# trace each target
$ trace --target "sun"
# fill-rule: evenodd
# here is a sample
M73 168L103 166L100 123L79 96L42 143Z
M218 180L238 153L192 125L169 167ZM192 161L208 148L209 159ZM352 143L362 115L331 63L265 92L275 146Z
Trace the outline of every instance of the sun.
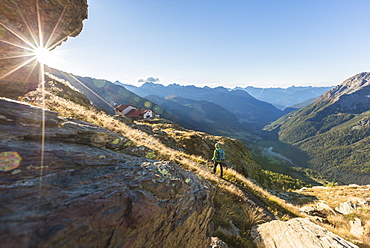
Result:
M52 64L54 60L54 56L52 52L46 48L44 47L39 47L33 50L33 54L39 63L42 64L48 65Z

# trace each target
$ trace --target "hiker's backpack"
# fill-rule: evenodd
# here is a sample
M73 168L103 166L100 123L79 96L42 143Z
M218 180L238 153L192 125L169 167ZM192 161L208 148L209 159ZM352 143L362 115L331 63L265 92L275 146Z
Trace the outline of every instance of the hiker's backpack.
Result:
M216 161L221 161L225 160L225 154L223 150L221 149L216 149Z

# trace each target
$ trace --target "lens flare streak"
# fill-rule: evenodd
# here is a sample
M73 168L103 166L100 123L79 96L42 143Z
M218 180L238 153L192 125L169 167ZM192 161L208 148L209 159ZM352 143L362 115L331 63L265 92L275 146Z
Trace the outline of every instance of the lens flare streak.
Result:
M35 56L31 54L18 54L20 55L16 55L5 57L1 57L0 60L14 59L18 58L22 58L26 57Z
M49 36L45 36L42 19L41 11L38 0L36 0L36 13L35 20L37 20L37 26L36 31L32 29L22 12L20 8L16 6L18 12L22 18L27 31L29 32L30 39L25 38L25 34L22 35L21 30L15 30L1 21L0 24L13 35L18 38L18 42L15 43L7 40L0 40L0 42L18 48L23 49L23 52L14 52L13 55L1 57L0 60L9 59L26 59L18 64L13 65L4 75L0 75L0 80L14 73L32 62L37 61L32 68L27 77L26 80L31 76L37 65L39 65L39 82L41 87L42 97L41 95L42 103L42 114L41 127L42 131L41 142L40 173L40 191L41 193L42 186L43 170L45 161L45 111L46 107L45 98L45 65L49 64L49 59L51 56L51 52L55 47L59 45L70 36L74 34L78 29L71 32L63 37L58 38L57 35L62 21L67 9L70 4L70 1L66 1L63 10L60 15ZM113 108L113 106L74 76L68 73L68 75L108 105ZM27 57L31 57L28 60Z
M55 34L65 12L67 8L67 6L66 4L55 26L54 27L54 28L46 43L45 47L49 48L51 50L55 48L62 40L58 41L60 42L54 42L53 44L49 44L52 42L52 38ZM67 37L62 38L64 39Z
M30 63L36 59L37 58L33 57L31 58L23 63L22 63L18 66L15 68L11 70L7 73L5 73L2 77L1 75L0 80L15 72L16 71Z
M37 46L35 46L25 38L24 39L21 35L14 31L10 28L4 24L0 22L0 26L1 25L6 29L25 43L30 47L31 47L31 49L29 48L24 48L31 51L37 48L35 47ZM16 45L14 44L13 44L11 45ZM4 40L3 42L5 42Z
M70 74L68 75L70 76L79 83L92 93L96 96L101 100L106 103L106 104L112 108L114 108L113 106L100 96L87 86L79 80L74 76Z
M0 40L1 42L14 46L21 48L25 50L27 50L31 52L35 50L37 48L31 48L27 47L17 44L9 42L4 40Z

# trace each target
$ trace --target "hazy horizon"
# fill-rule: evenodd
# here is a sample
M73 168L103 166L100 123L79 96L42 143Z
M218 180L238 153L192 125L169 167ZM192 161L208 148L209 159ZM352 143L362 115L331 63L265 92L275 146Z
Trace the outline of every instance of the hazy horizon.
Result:
M237 85L231 88L223 85L216 86L202 85L185 84L173 83L164 84L159 81L149 81L139 82L135 84L127 83L120 82L119 80L110 81L110 82L114 83L117 81L122 84L132 85L133 86L140 87L144 84L147 83L151 83L158 84L166 86L172 85L187 86L204 87L208 87L213 88L222 87L230 89L239 88L245 88L250 87L259 88L270 89L274 88L278 89L278 88L282 89L286 89L294 87L300 88L298 87L334 87L337 85L327 86L318 86L306 85L302 85L296 86L298 85L293 85L285 87L271 87L265 86L267 87L261 87L249 85L245 86L239 86ZM104 80L103 78L100 79Z

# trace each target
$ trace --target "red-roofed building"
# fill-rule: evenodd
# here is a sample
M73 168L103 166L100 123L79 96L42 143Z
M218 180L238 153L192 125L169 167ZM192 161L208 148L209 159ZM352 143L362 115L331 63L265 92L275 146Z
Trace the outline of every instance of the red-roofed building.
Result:
M120 115L129 117L134 118L144 119L153 118L154 116L154 111L150 109L144 109L138 108L134 106L130 105L118 105L120 106L116 106L115 111L116 115Z

